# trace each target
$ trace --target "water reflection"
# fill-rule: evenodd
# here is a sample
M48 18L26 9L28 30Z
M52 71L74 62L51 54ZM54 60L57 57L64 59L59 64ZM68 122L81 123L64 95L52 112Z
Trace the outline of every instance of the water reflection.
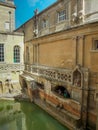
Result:
M68 129L64 127L60 124L54 119L50 116L44 111L39 108L39 107L33 104L26 102L19 103L14 101L0 101L0 130L33 130L31 129L36 130L68 130Z
M0 101L0 130L26 130L23 126L24 123L25 125L25 120L23 119L25 119L24 115L25 116L21 110L21 104L13 101Z

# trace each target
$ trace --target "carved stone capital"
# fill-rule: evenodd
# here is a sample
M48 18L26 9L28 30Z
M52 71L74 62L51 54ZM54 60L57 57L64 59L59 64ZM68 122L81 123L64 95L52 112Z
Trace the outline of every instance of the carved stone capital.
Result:
M83 39L84 41L85 35L80 35L82 36L78 36L78 39Z
M77 40L78 38L78 36L74 36L73 35L72 40Z

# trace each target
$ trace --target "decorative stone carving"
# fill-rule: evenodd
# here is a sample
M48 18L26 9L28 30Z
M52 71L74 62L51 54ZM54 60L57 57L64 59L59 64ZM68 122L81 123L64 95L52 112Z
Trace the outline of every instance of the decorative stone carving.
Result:
M80 69L78 65L73 72L73 85L77 87L82 87L82 76L83 78L82 73Z

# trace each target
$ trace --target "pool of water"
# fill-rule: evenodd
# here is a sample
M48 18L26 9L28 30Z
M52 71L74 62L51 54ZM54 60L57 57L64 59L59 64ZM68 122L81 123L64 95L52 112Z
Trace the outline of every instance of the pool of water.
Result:
M67 128L62 125L56 120L47 113L37 106L37 105L29 103L30 102L22 102L8 101L1 100L0 103L0 130L68 130Z

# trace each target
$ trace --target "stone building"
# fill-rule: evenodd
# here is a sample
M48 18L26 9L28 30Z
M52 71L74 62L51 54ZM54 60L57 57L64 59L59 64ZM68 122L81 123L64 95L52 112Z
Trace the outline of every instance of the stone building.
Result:
M20 32L24 31L24 40L25 44L24 49L24 56L25 68L24 72L20 77L20 82L22 87L29 95L31 100L35 99L34 89L37 88L40 99L44 101L52 107L54 112L57 107L60 107L60 103L64 108L58 113L61 118L63 118L63 122L71 129L73 130L77 128L81 128L81 126L85 129L90 128L94 130L96 129L96 123L98 119L97 114L97 109L96 107L98 95L98 5L97 7L98 1L96 0L59 0L38 14L38 10L35 10L35 15L18 29L16 29Z
M24 48L23 39L23 33L14 32L15 28L15 8L16 8L14 4L13 0L0 0L0 95L5 94L3 95L13 92L13 93L17 91L17 93L21 89L19 85L19 75L20 73L23 69L23 52Z

